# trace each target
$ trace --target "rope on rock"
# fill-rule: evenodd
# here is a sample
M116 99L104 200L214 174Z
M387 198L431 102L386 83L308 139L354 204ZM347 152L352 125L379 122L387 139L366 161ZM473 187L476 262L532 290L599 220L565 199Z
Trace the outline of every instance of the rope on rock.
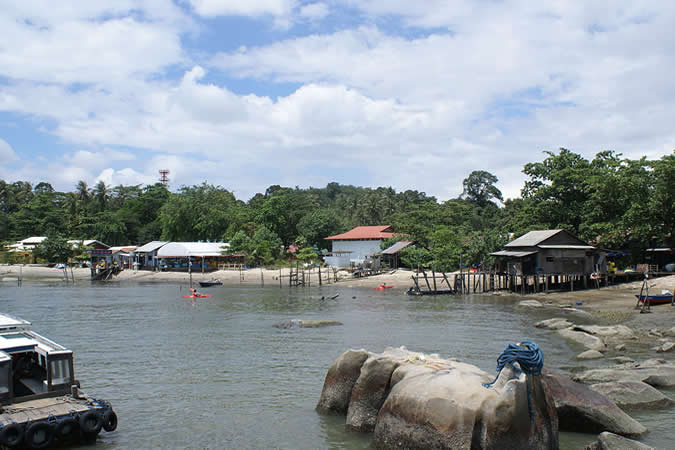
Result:
M503 368L508 364L515 368L513 365L514 361L518 363L523 372L530 375L540 375L544 364L544 359L542 351L535 342L529 341L524 341L518 344L509 344L504 350L497 360L497 377L490 383L484 384L485 387L491 387L497 380Z

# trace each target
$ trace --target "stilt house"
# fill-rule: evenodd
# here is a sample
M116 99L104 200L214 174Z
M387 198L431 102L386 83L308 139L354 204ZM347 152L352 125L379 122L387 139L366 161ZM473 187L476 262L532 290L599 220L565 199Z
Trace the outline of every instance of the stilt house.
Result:
M498 258L497 272L519 275L534 275L538 274L559 275L589 275L593 273L607 274L606 252L583 241L565 230L560 229L556 230L543 230L531 231L505 245L503 250L490 254Z

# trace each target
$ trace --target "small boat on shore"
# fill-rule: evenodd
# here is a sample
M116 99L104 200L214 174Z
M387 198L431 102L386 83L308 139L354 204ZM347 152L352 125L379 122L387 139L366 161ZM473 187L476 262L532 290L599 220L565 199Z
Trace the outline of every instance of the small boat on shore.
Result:
M117 416L108 402L89 397L80 390L80 383L74 378L73 352L32 331L30 322L0 313L0 444L4 447L45 448L79 441L89 443L94 441L101 430L114 431L117 426Z
M223 284L222 282L218 280L213 280L215 281L200 281L199 283L200 287L204 288L209 287L218 286L222 286Z
M665 304L673 302L673 294L663 295L648 295L648 296L636 294L636 298L641 302L645 302L649 304L654 305Z

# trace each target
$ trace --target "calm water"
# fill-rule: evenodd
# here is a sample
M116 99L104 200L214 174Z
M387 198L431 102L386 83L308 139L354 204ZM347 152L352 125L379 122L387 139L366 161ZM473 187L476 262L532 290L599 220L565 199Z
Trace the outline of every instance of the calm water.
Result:
M349 348L364 348L378 353L388 346L405 346L412 350L459 358L494 374L495 360L507 344L533 338L543 349L548 367L569 366L576 352L547 331L532 327L532 323L551 314L516 314L514 306L518 298L485 296L462 298L443 297L412 300L399 290L381 291L334 286L301 290L273 287L226 287L209 289L214 298L193 301L179 297L187 292L178 285L109 284L101 285L25 284L22 288L0 283L0 310L33 322L34 330L75 351L76 375L87 394L111 401L119 417L119 428L113 433L101 432L97 447L368 448L371 436L344 432L344 417L323 417L314 411L327 369L333 360ZM670 411L635 415L651 431L643 441L662 448L670 447L675 415ZM278 329L272 325L294 318L337 320L345 325L311 329ZM561 437L562 448L581 448L595 436L564 433ZM342 294L335 301L318 299L338 292Z

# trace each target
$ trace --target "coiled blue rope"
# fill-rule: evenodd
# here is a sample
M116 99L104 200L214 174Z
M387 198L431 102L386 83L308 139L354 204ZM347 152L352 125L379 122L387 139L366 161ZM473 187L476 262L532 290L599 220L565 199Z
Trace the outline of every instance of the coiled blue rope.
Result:
M544 359L542 351L535 342L529 341L524 341L519 344L509 344L504 350L497 360L497 377L490 383L484 384L485 387L490 387L496 382L502 369L508 364L515 368L513 365L514 362L518 362L520 367L525 374L536 375L540 375L544 364Z

